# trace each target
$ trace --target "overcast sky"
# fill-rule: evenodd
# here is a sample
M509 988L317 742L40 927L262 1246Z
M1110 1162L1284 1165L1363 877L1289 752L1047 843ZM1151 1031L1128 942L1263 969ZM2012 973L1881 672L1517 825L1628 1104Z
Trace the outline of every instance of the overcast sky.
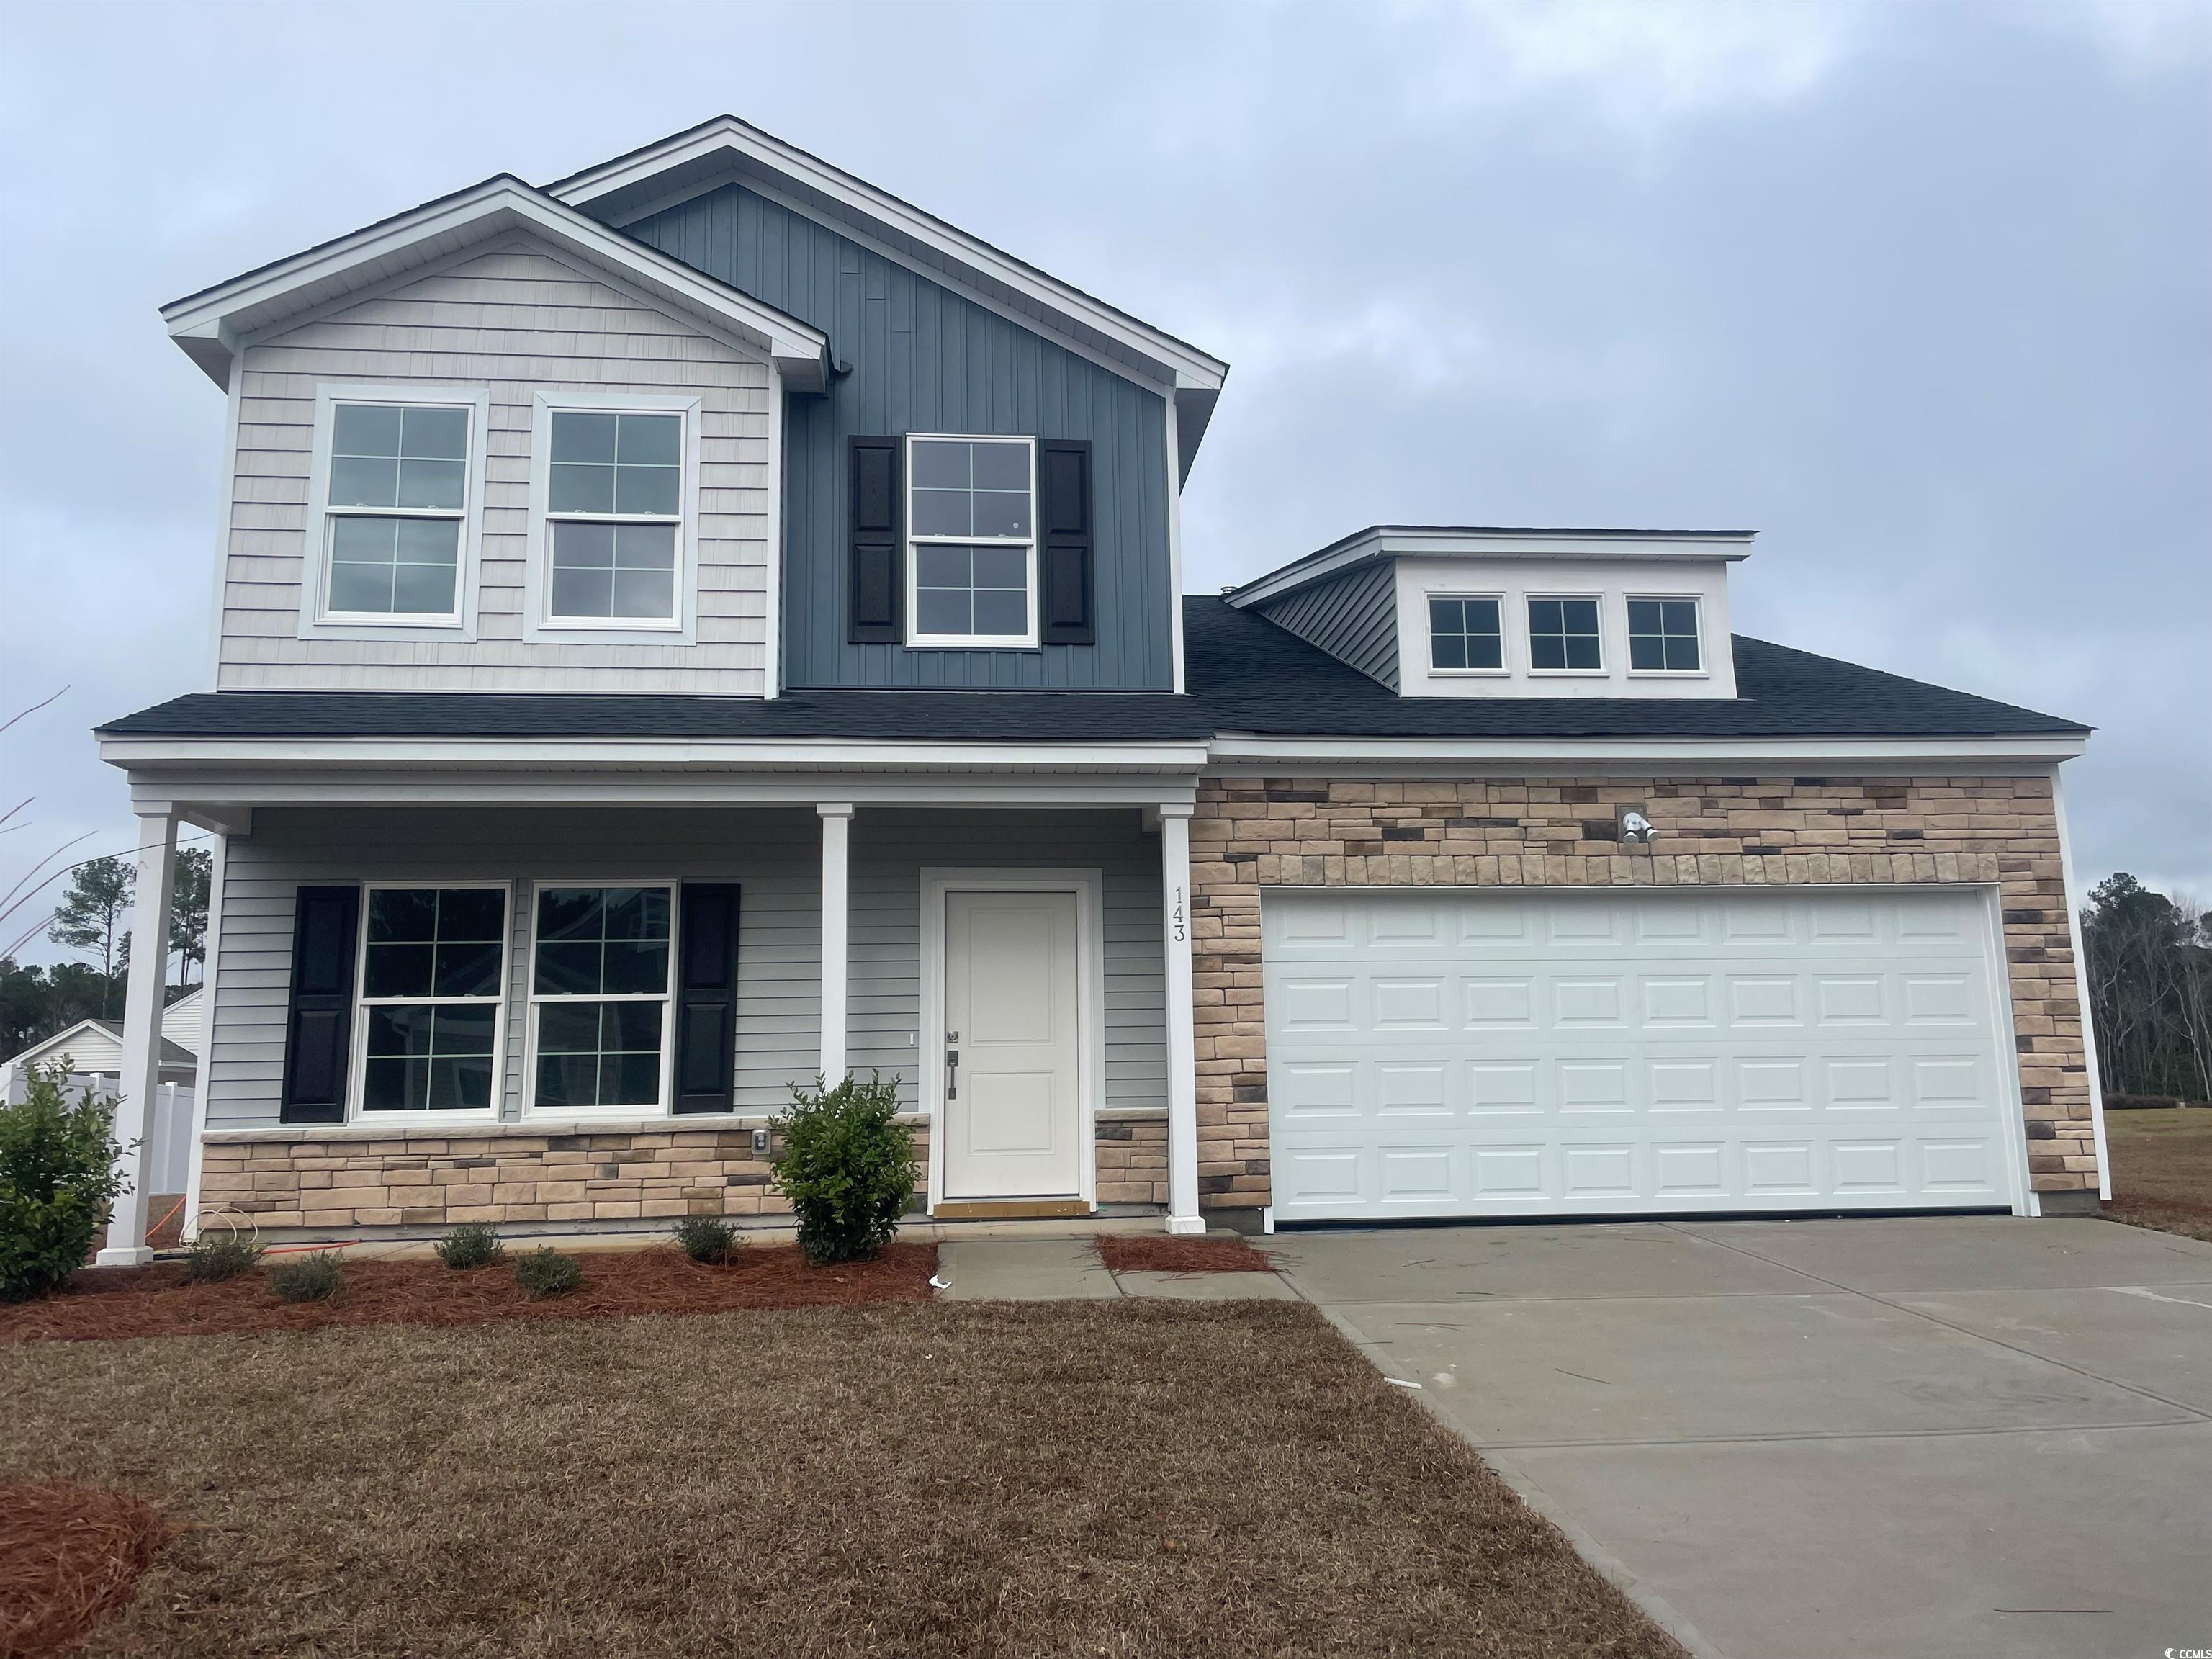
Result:
M1186 582L1210 592L1375 520L1757 528L1758 551L1733 577L1739 629L2083 720L2100 732L2065 776L2082 876L2123 869L2212 895L2212 9L2188 6L1440 9L878 8L8 4L0 21L0 719L68 684L66 696L0 739L7 801L36 797L0 844L0 889L62 841L112 852L131 842L122 776L94 758L92 724L211 684L208 640L222 398L161 331L159 303L501 170L543 182L728 110L1230 360L1234 368L1185 500Z

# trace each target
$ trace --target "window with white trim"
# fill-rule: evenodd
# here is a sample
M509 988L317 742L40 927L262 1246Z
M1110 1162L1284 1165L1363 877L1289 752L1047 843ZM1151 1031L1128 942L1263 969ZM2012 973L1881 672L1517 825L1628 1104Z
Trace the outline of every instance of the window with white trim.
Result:
M1595 597L1530 597L1527 602L1531 671L1538 672L1595 672L1602 670L1598 599Z
M458 621L471 467L471 405L341 399L331 403L324 494L322 613L325 620Z
M1036 445L1032 439L910 434L907 441L908 644L941 647L1024 647L1036 643Z
M358 1013L362 1062L357 1103L360 1114L490 1114L496 1103L506 967L507 890L502 885L370 886L364 896Z
M664 883L610 885L546 884L537 889L532 970L532 1107L545 1111L651 1110L666 1105L672 988L673 886Z
M1702 672L1698 602L1695 598L1668 599L1631 599L1626 601L1631 671L1638 672Z
M1446 672L1502 672L1504 658L1499 599L1491 596L1431 595L1429 599L1431 659L1432 670Z
M678 585L683 562L684 416L681 413L555 408L551 410L546 493L544 619L550 623L676 626L680 619Z

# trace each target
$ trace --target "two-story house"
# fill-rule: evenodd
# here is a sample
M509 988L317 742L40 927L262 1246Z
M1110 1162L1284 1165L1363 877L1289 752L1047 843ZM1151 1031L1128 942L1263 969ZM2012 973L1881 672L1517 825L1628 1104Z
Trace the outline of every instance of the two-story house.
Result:
M489 1218L514 1231L658 1228L681 1213L773 1214L765 1127L794 1085L877 1070L901 1079L937 1218L1154 1212L1171 1231L1309 1219L2082 1207L2102 1168L2057 769L2087 738L2078 725L1731 635L1729 591L1747 533L1375 527L1216 598L1183 596L1179 501L1228 373L1223 362L742 122L725 117L542 188L497 176L171 304L168 331L228 398L212 687L101 727L141 819L139 925L165 929L179 825L217 836L193 1223L221 1207L275 1235L368 1237ZM159 951L133 958L122 1132L135 1133L158 1062ZM143 1260L143 1193L125 1201L103 1261Z

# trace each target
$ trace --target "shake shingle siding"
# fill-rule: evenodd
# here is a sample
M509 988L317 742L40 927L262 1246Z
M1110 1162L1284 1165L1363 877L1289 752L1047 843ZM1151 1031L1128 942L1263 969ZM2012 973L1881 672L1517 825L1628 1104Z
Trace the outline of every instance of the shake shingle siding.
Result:
M526 244L476 257L245 349L237 463L225 562L219 687L224 690L334 690L761 692L764 687L771 512L769 368ZM304 562L320 556L321 526L307 522L317 383L490 388L481 550L477 641L300 637ZM526 641L523 619L535 393L539 391L654 393L702 398L696 644Z

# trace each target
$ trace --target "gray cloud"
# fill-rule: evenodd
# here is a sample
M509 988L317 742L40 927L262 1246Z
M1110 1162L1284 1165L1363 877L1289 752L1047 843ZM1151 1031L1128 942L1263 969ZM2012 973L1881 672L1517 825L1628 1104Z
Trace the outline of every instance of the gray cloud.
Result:
M2100 736L2066 775L2083 873L2120 868L2212 893L2212 52L2202 8L902 9L16 6L2 12L5 219L0 264L0 702L9 713L69 682L69 696L5 738L6 803L35 793L33 830L0 840L0 884L65 836L109 851L131 839L121 784L83 735L93 721L206 684L220 397L160 333L159 302L495 171L546 180L726 107L1230 358L1236 368L1186 502L1187 580L1196 589L1241 579L1371 520L1750 526L1765 532L1736 588L1744 630L2094 721Z

